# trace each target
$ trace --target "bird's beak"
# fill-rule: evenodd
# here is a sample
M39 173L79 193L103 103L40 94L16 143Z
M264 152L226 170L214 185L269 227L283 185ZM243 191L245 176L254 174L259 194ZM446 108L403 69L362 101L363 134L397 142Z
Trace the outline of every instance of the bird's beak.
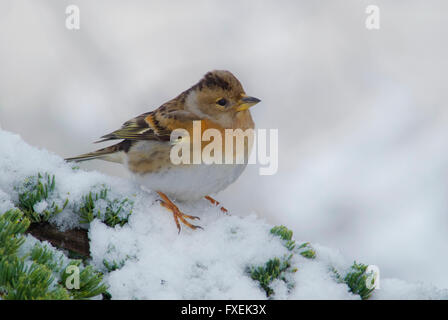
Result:
M247 96L243 96L239 101L237 106L236 111L243 111L248 109L261 101L260 99L253 97Z

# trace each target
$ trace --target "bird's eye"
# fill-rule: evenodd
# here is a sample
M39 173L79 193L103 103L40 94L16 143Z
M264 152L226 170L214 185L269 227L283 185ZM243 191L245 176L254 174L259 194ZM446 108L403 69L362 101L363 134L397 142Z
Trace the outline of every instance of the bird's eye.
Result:
M225 106L227 104L227 100L224 98L222 98L218 100L217 101L216 103L221 106Z

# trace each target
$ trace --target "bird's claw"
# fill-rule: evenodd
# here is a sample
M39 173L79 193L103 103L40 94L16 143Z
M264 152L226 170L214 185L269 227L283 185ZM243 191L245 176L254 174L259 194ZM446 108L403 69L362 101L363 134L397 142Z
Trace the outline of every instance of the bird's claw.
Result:
M164 194L160 192L158 192L162 199L160 203L164 207L170 210L173 214L174 219L179 232L180 234L181 228L181 222L188 227L194 230L197 229L203 229L202 227L194 225L187 221L186 219L196 220L200 220L200 218L196 216L189 215L182 213L176 205Z

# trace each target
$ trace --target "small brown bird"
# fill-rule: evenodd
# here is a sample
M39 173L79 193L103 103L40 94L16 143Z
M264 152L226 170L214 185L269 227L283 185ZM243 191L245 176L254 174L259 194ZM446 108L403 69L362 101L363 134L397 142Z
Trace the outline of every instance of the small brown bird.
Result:
M199 121L202 135L208 129L216 129L225 136L225 129L238 129L245 130L254 128L254 123L249 110L250 107L261 101L256 98L247 96L239 80L229 71L216 70L207 73L199 82L173 99L165 103L157 109L140 115L124 123L121 128L102 137L99 142L114 140L124 140L117 144L89 153L66 159L68 161L81 161L97 159L120 163L126 166L141 185L157 192L161 198L161 205L172 211L177 227L180 233L180 222L193 229L199 228L185 219L200 219L197 217L184 214L179 209L170 199L183 200L195 200L203 197L215 205L220 204L208 195L224 189L239 177L247 165L247 160L242 163L224 164L186 163L174 164L170 156L171 149L176 142L170 137L175 129L185 129L191 137L194 133L194 122ZM249 155L251 143L244 143L244 153ZM209 143L201 141L201 151ZM193 149L193 138L188 142Z

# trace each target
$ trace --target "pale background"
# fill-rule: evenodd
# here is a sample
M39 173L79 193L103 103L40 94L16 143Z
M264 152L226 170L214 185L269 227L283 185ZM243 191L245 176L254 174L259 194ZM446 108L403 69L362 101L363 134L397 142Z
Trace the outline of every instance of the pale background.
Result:
M279 172L272 177L259 176L257 166L250 167L236 183L216 197L237 214L255 213L272 223L282 223L293 229L297 238L336 248L351 259L380 266L381 277L397 277L405 280L430 282L440 287L448 287L448 151L446 142L448 131L447 88L448 54L447 1L441 1L178 1L109 1L0 0L0 124L5 129L19 134L30 144L50 150L62 156L71 156L89 151L98 146L90 144L100 136L117 128L127 119L157 107L193 84L206 72L213 69L229 69L242 81L247 93L263 100L252 111L258 128L279 128ZM81 11L81 30L72 32L65 28L65 7L70 4L78 5ZM370 4L378 5L381 11L381 29L370 31L365 28L365 7ZM82 167L122 176L127 174L120 166L96 161Z

